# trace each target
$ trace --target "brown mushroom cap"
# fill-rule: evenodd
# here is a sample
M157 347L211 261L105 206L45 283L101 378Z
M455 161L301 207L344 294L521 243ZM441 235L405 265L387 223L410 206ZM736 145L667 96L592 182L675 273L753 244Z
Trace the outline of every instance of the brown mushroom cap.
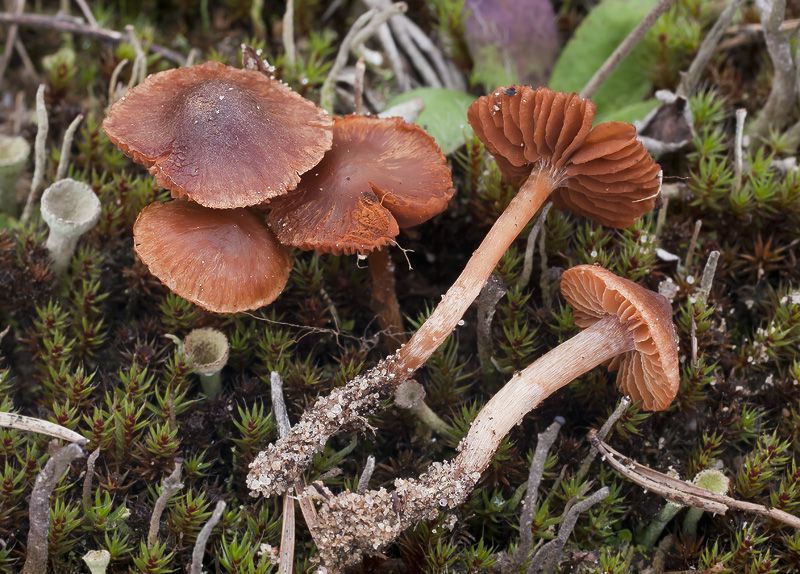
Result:
M548 164L555 170L561 170L565 179L564 184L553 192L551 198L555 206L593 219L603 225L621 228L631 226L636 219L653 208L659 189L658 175L660 168L636 138L635 128L626 122L607 122L591 128L595 112L594 104L574 93L567 94L544 87L534 89L525 85L499 89L477 100L469 107L468 120L495 160L507 180L519 188L537 164Z
M620 355L611 362L609 369L619 369L617 384L622 392L641 402L646 410L665 410L675 397L679 386L679 378L677 340L672 321L672 309L666 297L648 290L601 267L590 265L579 265L564 272L561 281L562 293L573 310L575 322L580 328L586 328L608 314L616 315L622 323L626 323L634 338L635 350Z
M151 75L114 104L102 125L109 138L136 162L147 166L160 185L171 190L174 197L186 196L204 206L215 208L234 208L257 204L295 188L301 175L318 163L331 144L331 120L325 112L281 83L255 71L233 68L213 61L202 65L173 69Z
M275 300L283 289L288 279L293 263L287 248L279 244L261 216L247 209L217 210L205 208L191 201L181 199L170 202L150 204L140 213L134 225L134 246L137 253L153 274L178 295L212 312L227 313L256 309Z
M401 228L409 227L423 222L444 210L454 191L445 156L432 137L416 125L405 123L399 118L381 118L352 115L334 119L333 146L315 168L306 173L295 191L287 195L270 201L269 223L282 243L321 253L345 254L364 253L391 243Z

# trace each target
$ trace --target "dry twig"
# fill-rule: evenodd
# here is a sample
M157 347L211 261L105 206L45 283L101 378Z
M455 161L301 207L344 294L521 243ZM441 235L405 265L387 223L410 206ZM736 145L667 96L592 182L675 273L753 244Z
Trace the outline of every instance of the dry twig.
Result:
M30 496L29 509L29 528L27 542L27 555L22 574L41 574L47 571L49 520L50 516L49 497L72 461L81 456L85 456L85 452L81 446L75 443L60 448L56 446L56 441L51 441L50 446L50 457L42 471L38 475Z
M156 502L151 516L147 541L148 548L152 549L156 545L160 519L169 499L180 489L184 486L180 479L183 458L176 458L173 471L164 481L162 487L162 491Z
M128 34L112 30L94 27L85 23L80 19L65 17L61 15L54 16L28 13L17 15L0 11L0 24L15 24L24 26L53 29L61 32L74 33L117 44L130 40ZM183 65L184 57L178 53L163 46L151 44L148 50L176 64Z
M725 514L729 508L753 513L776 520L794 528L800 528L800 518L778 509L769 509L759 504L738 500L726 495L717 493L671 477L642 465L616 451L598 437L596 431L592 429L587 435L590 442L603 455L603 460L628 479L674 503L697 508L717 514Z
M201 574L203 557L205 553L205 548L209 539L213 529L220 520L226 506L225 501L219 500L212 514L207 522L203 527L197 537L192 554L192 561L189 570L189 574Z
M584 98L591 98L603 82L607 79L620 63L641 41L660 16L668 10L675 0L660 0L653 8L640 22L607 59L581 91L580 95Z

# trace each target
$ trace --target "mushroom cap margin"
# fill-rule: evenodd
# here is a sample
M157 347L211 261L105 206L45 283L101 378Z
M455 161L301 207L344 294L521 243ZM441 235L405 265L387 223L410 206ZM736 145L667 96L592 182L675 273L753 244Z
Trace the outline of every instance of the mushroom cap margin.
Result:
M165 203L156 202L146 207L139 215L134 225L134 249L153 275L157 277L173 292L207 310L218 313L231 313L256 309L272 302L280 295L288 280L293 263L289 250L279 243L261 216L245 208L226 210L208 209L183 198Z
M171 69L151 75L113 104L102 125L110 140L135 161L149 168L159 185L171 190L173 197L187 196L204 206L223 209L255 205L295 188L302 174L317 164L331 146L333 121L327 113L280 82L255 71L230 67L211 61L200 65Z
M580 328L586 328L608 314L616 315L622 323L628 323L634 339L635 349L625 353L612 360L609 369L619 369L617 384L621 391L641 403L646 410L665 410L677 394L679 383L679 368L677 339L672 320L672 308L666 298L596 265L579 265L564 272L561 282L562 293L573 310L575 322Z

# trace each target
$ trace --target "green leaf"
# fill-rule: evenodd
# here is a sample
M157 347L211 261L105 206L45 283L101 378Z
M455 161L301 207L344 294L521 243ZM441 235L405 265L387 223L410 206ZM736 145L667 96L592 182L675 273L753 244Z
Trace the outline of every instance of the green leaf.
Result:
M607 58L655 4L656 0L603 0L587 15L559 57L548 85L556 91L579 92L593 76ZM641 101L651 90L651 83L644 71L647 46L643 42L626 57L592 97L597 107L597 116L599 117Z
M603 122L618 121L623 121L631 123L642 120L652 111L660 105L660 101L654 97L643 101L638 101L621 108L608 111L600 116L599 112L595 117L595 124Z
M467 110L469 106L476 98L472 95L454 90L442 88L421 88L400 94L389 100L386 105L386 109L418 97L424 102L424 108L418 117L415 123L424 129L434 138L445 154L450 154L463 144L466 139L472 137L472 129L467 122Z

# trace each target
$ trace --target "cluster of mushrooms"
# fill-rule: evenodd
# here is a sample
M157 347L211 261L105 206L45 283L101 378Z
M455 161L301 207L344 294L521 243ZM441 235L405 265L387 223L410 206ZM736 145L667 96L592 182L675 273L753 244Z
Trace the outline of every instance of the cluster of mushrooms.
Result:
M135 161L148 167L158 184L170 190L175 200L146 206L134 225L135 250L151 271L176 294L212 312L229 313L256 309L274 301L284 288L293 265L288 246L334 254L368 254L375 285L382 285L391 269L383 247L392 244L400 228L416 225L443 211L454 191L446 158L432 137L416 126L396 118L384 119L356 115L330 118L326 112L261 71L228 67L214 61L201 65L175 69L151 75L114 104L102 126L111 140Z
M422 129L398 120L356 116L333 118L277 81L256 70L236 69L212 63L154 74L113 105L103 125L110 139L137 162L146 165L175 200L147 206L134 226L135 250L153 273L177 294L213 312L232 312L257 308L276 299L287 281L292 261L286 246L337 254L384 254L369 263L373 274L386 268L385 246L393 244L400 228L419 224L443 210L454 191L442 151ZM256 494L272 496L293 487L314 455L341 426L359 424L422 365L456 327L505 252L545 201L608 226L624 228L653 208L660 188L660 168L637 139L634 127L621 121L593 125L595 107L591 101L545 88L511 86L479 98L469 109L468 120L506 178L519 190L431 316L394 355L310 407L289 433L259 455L252 465L247 485ZM597 266L582 265L564 272L560 288L583 332L515 375L478 414L453 463L436 464L416 481L401 481L392 495L385 490L324 496L313 531L322 564L335 571L390 542L404 528L464 501L506 433L546 396L600 363L619 370L618 387L648 410L664 410L674 398L679 384L677 346L670 303L663 297ZM398 492L404 507L396 508Z

